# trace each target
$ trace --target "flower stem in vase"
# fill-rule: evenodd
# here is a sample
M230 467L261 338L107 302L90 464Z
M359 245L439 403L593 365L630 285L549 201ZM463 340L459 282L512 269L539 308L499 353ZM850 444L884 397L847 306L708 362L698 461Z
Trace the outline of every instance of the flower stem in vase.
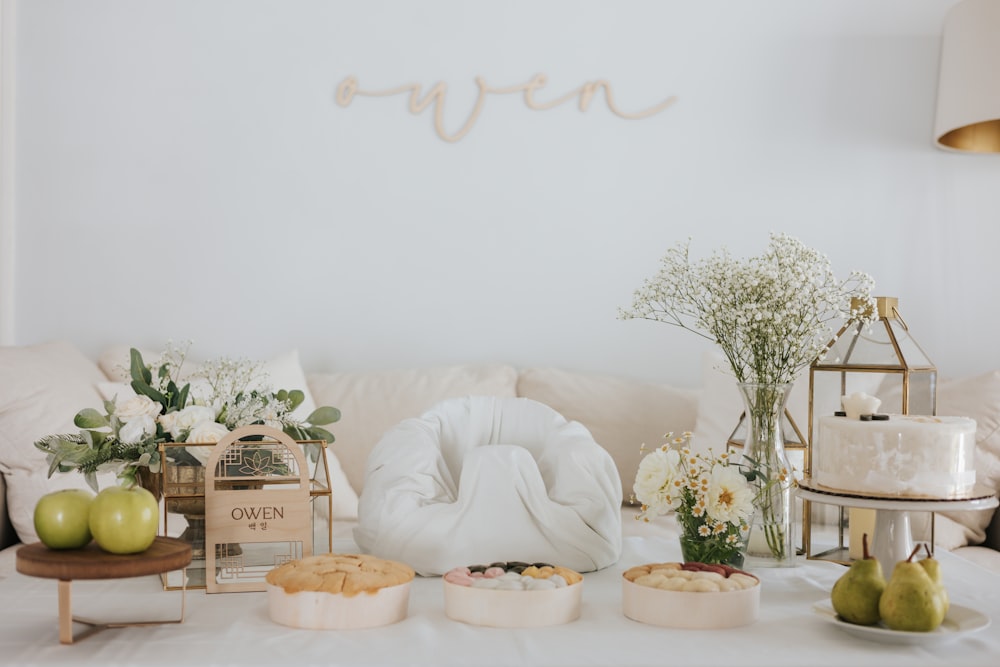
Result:
M744 449L744 456L748 466L747 476L754 490L754 510L747 550L747 566L774 567L795 566L796 524L794 514L793 479L792 468L786 455L781 430L781 421L791 384L740 383L739 387L745 403L748 431Z

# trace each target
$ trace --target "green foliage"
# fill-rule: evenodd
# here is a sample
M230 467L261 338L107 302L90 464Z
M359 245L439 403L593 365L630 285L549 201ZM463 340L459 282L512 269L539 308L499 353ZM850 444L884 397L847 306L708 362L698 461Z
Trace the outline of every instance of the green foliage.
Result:
M184 352L168 346L168 350L160 360L150 366L137 349L131 349L129 375L140 408L119 413L120 406L113 400L103 402L104 413L92 408L84 408L73 418L79 433L45 436L33 444L47 455L50 477L57 472L76 471L83 474L88 484L97 491L96 475L99 470L114 469L123 483L134 486L139 468L147 467L153 472L159 471L161 465L160 444L188 442L195 430L207 424L215 437L244 425L278 422L281 430L294 439L334 442L334 435L324 427L339 420L341 415L337 408L326 406L317 408L302 422L290 414L305 401L305 392L300 389L273 391L256 387L255 365L225 359L207 363L200 376L211 388L211 396L192 396L191 383L178 384L179 369L184 359ZM320 448L313 444L306 448L314 461ZM196 413L201 421L191 423Z

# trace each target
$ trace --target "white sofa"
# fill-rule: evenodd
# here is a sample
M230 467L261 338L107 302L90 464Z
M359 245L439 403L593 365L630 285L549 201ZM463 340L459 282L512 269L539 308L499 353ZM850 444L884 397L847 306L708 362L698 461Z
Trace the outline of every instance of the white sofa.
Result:
M732 381L714 370L714 361L706 360L704 386L695 390L551 368L517 368L501 363L366 372L310 373L302 369L296 352L290 352L266 363L275 387L304 388L316 404L337 406L343 418L331 428L337 438L331 449L336 519L347 521L356 518L358 494L363 488L366 457L384 432L406 418L416 416L445 398L475 395L527 397L549 405L570 420L581 422L612 455L620 474L626 500L640 459L640 445L658 445L665 432L694 431L696 446L721 448L742 409ZM34 537L29 514L38 495L55 486L84 486L82 475L70 474L47 478L44 456L32 446L35 439L45 434L72 431L72 417L81 407L99 407L102 396L113 390L127 358L127 346L113 346L97 360L87 358L69 342L54 342L30 346L0 348L0 520L0 549ZM980 481L996 490L1000 485L1000 371L939 384L939 413L972 415L979 423L977 464ZM937 516L937 545L1000 573L1000 521L993 511ZM802 409L801 390L789 405L791 410Z

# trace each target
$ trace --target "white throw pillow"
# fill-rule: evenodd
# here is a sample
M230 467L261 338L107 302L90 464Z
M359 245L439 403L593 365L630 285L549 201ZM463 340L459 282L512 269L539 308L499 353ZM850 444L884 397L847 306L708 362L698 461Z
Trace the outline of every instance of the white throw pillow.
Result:
M405 419L418 416L442 400L473 395L503 397L516 396L517 371L509 365L484 364L417 369L308 374L309 387L319 404L334 406L341 410L341 420L329 428L337 440L332 446L350 483L358 494L363 488L366 462L371 451L386 431Z
M10 518L20 540L27 543L38 541L33 524L34 507L43 494L62 488L89 488L80 473L56 473L49 479L45 454L34 446L35 441L47 435L79 432L73 424L74 416L83 408L101 408L102 401L95 387L104 378L97 366L68 342L50 342L31 346L15 347L0 347L0 439L0 471L6 476ZM101 489L117 482L113 474L100 474L98 479Z
M269 386L274 390L283 389L289 390L298 389L304 392L305 398L292 414L299 419L305 419L318 405L313 397L300 361L298 351L293 349L272 359L261 362L261 384ZM134 393L128 383L128 372L130 357L130 347L126 345L115 345L105 350L100 356L98 364L111 382L105 382L98 385L104 399L111 399L114 395L127 396ZM357 519L358 496L347 480L332 446L327 448L327 463L329 467L333 497L333 518L345 520ZM188 379L204 362L188 357L181 374L181 379ZM139 349L144 361L151 362L159 357L160 352ZM320 516L326 518L326 504L321 502L316 506L321 509ZM324 404L339 408L337 404Z
M975 463L977 484L995 493L1000 492L1000 369L972 377L939 381L937 395L937 414L944 416L964 416L976 420L976 445ZM986 538L985 531L993 516L994 510L939 512L935 520L935 543L947 549L953 549L964 546L981 544ZM921 532L915 521L914 534L927 535L926 528Z
M666 432L680 433L694 429L699 392L605 375L580 373L548 368L522 370L518 380L518 395L546 404L569 420L581 423L588 429L596 441L610 453L618 468L623 488L623 499L628 502L642 455L641 448L645 443L647 451L662 444Z
M595 571L617 562L621 555L622 542L620 477L611 457L579 422L572 422L544 404L524 398L471 396L443 401L418 418L405 419L387 432L370 454L355 540L363 551L406 563L422 576L440 575L467 563L488 562L502 554L516 554L525 561L557 563L581 572Z

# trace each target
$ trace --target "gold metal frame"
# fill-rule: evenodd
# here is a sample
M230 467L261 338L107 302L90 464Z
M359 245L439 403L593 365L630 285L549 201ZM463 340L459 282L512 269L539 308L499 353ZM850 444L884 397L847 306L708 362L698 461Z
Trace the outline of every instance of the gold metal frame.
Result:
M317 445L319 453L310 473L311 486L309 493L313 508L313 532L315 536L316 521L320 520L317 503L326 502L326 551L332 553L333 492L327 451L329 444L324 440L295 440L300 446ZM168 465L165 449L177 447L205 447L210 445L191 443L174 443L160 443L159 450L162 463L160 472L156 474L162 490L163 510L160 535L168 535L168 519L172 502L198 500L204 501L204 489L203 485L200 493L189 492L195 485L183 482L168 482L166 469ZM174 572L161 573L162 590L172 591L188 589L199 590L208 587L205 583L187 583L188 573L199 568L188 566L181 579L181 583L175 583L170 579ZM312 553L320 553L315 542Z
M877 320L870 325L884 331L895 358L895 363L852 363L851 358L857 351L864 325L853 319L841 328L828 345L831 350L847 336L851 336L843 359L828 364L825 360L817 360L809 367L808 434L804 463L804 473L807 478L811 476L812 455L816 432L816 373L840 373L841 396L846 394L849 374L877 373L887 375L899 375L901 379L901 399L900 414L910 414L912 386L916 377L927 377L926 386L930 388L930 396L926 397L926 404L930 414L936 414L936 369L919 345L910 336L908 347L920 354L927 363L912 362L896 332L896 325L909 335L909 329L899 311L897 297L876 297ZM844 541L845 510L843 506L839 507L837 546L819 553L813 553L812 534L812 501L803 501L803 539L806 557L810 559L828 560L844 564L851 563L848 546ZM931 518L931 540L934 535L933 512Z

